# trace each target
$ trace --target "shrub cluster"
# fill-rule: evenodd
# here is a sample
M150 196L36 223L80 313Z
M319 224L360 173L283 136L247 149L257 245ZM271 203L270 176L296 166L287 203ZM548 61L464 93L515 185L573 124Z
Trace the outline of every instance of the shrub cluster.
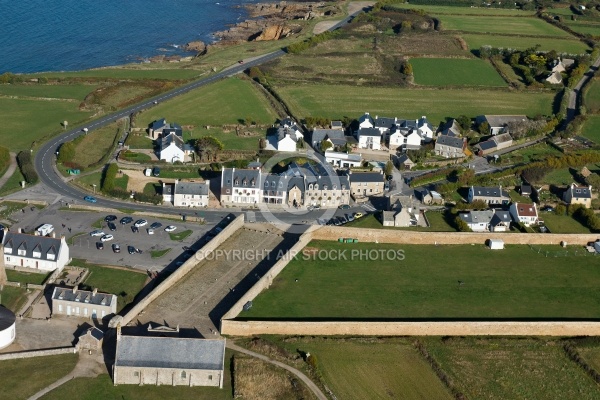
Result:
M315 46L320 43L324 42L333 38L339 35L339 31L327 31L320 34L311 37L303 41L292 44L287 47L287 51L293 54L297 54L310 48Z
M36 184L39 178L35 170L33 162L32 155L30 151L20 151L17 156L17 162L21 172L25 179L28 184Z
M102 178L101 186L101 190L109 194L114 190L114 186L115 180L118 170L118 165L115 163L111 163L104 171Z

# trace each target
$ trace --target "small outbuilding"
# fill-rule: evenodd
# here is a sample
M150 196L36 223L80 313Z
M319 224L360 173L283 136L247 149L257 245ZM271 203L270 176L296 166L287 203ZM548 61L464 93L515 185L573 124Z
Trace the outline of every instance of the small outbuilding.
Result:
M492 250L499 250L504 249L504 244L503 240L499 239L489 239L488 242L488 247Z
M101 330L95 327L90 327L86 332L79 337L76 346L78 352L85 351L101 351L104 334Z

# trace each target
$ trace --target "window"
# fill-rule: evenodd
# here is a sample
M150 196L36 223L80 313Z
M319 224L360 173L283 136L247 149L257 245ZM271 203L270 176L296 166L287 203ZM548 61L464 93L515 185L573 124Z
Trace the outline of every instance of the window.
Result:
M226 189L226 194L230 194L230 189Z
M212 380L213 378L213 376L212 375L208 375L208 380Z
M58 311L61 312L63 311L63 307L60 303L58 306Z
M181 379L184 380L186 379L186 373L187 372L183 371L181 373Z
M134 371L134 377L139 377L139 371Z

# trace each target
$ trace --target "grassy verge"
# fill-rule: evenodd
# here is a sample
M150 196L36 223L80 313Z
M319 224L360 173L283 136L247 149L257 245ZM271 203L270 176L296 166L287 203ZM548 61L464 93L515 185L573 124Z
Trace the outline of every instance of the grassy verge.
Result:
M423 318L433 319L474 318L596 318L600 316L596 305L600 299L600 295L590 288L600 284L600 257L587 256L580 248L576 256L573 248L567 253L557 245L540 248L510 245L500 252L492 252L484 246L458 245L445 246L423 245L401 245L367 243L345 244L334 242L313 241L307 246L315 252L297 256L274 281L269 290L262 293L254 300L252 309L239 315L245 318L398 318L402 319ZM372 256L365 258L370 251Z
M25 288L21 288L5 286L0 292L0 304L12 311L16 313L25 303L27 299L27 293Z
M600 144L600 116L589 116L584 125L581 134L581 136L585 137L591 140L597 144ZM599 90L600 93L600 87Z
M558 233L573 234L582 233L586 234L591 233L589 229L578 221L571 217L567 215L557 215L553 213L541 213L540 218L544 220L545 225L547 226L551 233Z
M50 356L0 361L0 373L3 383L2 398L9 399L26 399L33 395L43 388L63 377L73 369L78 359L78 355L74 354L63 354Z
M191 230L186 230L181 232L175 233L169 233L169 236L171 240L176 241L181 241L183 240L193 233Z
M43 284L46 279L51 273L44 274L36 273L29 273L23 272L7 269L6 272L8 280L12 282L19 282L24 285L30 283L39 285Z
M165 255L172 250L169 247L168 249L156 250L151 251L151 258L159 258Z

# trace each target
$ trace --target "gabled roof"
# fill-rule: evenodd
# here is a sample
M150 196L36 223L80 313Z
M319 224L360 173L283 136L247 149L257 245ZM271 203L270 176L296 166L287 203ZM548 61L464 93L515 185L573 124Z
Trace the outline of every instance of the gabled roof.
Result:
M498 127L502 127L506 125L510 122L520 122L527 121L527 115L482 115L483 119L488 122L491 128Z
M577 198L590 198L592 197L590 188L587 186L578 186L574 184L573 184L568 188L571 192L571 196Z
M366 113L360 117L359 118L358 120L359 124L360 124L365 121L367 121L371 123L371 125L374 125L374 121L373 120L369 114L370 113Z
M362 156L359 154L347 153L343 152L339 152L329 151L329 150L325 152L325 157L328 158L333 158L342 160L346 160L355 162L359 162L362 160Z
M89 304L101 305L109 307L113 305L113 302L117 303L117 298L115 294L101 293L95 293L91 291L82 290L78 290L74 292L72 288L56 287L55 288L52 295L52 300L60 300L72 302L76 302L84 304L88 303Z
M188 369L207 370L224 370L225 339L207 339L137 336L122 336L118 337L115 366Z
M426 117L427 116L422 116L418 121L418 128L421 128L425 126L431 130L433 131L433 127L429 122Z
M150 123L150 129L154 130L162 128L168 125L166 120L165 118L161 118L163 119L156 120Z
M414 129L418 129L419 125L417 120L408 120L404 119L399 121L398 120L399 125L403 128Z
M470 190L472 190L475 196L491 197L495 197L502 198L500 197L509 198L509 194L505 191L498 187L486 187L472 186Z
M383 174L378 172L352 172L349 176L349 178L352 183L357 182L383 182L384 178Z
M104 335L103 331L95 327L90 327L84 334L80 335L80 338L84 336L90 336L97 340L102 340Z
M342 121L331 121L331 127L333 128L342 129L343 127Z
M468 224L478 223L482 223L489 224L494 216L494 210L483 210L481 211L471 211L464 213L459 213L459 217Z
M382 128L391 129L397 122L397 118L380 117L376 116L374 120L374 126L377 128Z
M406 153L404 153L396 157L396 162L402 164L408 163L409 164L414 164L414 163L409 157Z
M259 169L245 169L229 168L225 168L222 172L222 186L228 188L237 187L260 188L260 181L261 173ZM250 184L253 180L255 184L252 186ZM246 186L243 185L243 182L246 182Z
M181 150L183 151L184 149L184 144L183 139L179 136L173 133L170 133L162 138L161 141L161 151L162 151L168 147L172 144L173 144Z
M360 128L358 131L358 135L359 137L364 136L381 137L381 133L378 129L374 128Z
M490 221L490 225L495 226L496 226L501 223L510 224L512 221L512 219L509 212L508 211L500 210L494 210L494 215Z
M518 216L535 217L538 215L537 210L535 204L519 203L515 203L514 205L516 212Z
M456 120L457 119L452 119L445 124L440 134L441 135L456 137L460 136L460 134L461 130L459 125Z
M313 145L318 144L325 139L329 139L334 145L338 146L342 146L346 144L346 138L343 130L335 129L314 129L312 133L311 138Z
M61 239L43 236L38 236L19 233L14 233L9 231L5 234L3 239L4 251L10 250L10 253L4 253L17 256L19 250L25 250L25 255L21 257L34 258L38 260L45 260L56 261L55 257L51 260L46 256L51 255L55 256L59 253L62 243ZM34 252L41 252L40 257L33 257Z
M454 137L445 135L441 136L439 136L436 141L436 147L438 144L456 148L463 149L464 142L463 138Z
M208 184L204 182L200 183L194 182L176 182L175 185L175 189L174 194L193 195L198 195L207 196L209 193L209 189Z
M512 141L512 138L509 132L504 132L506 133L501 133L497 135L496 135L491 139L493 140L498 144L504 143L507 142Z
M491 139L484 141L477 144L478 147L482 150L489 150L493 149L497 147L497 143L492 139Z

